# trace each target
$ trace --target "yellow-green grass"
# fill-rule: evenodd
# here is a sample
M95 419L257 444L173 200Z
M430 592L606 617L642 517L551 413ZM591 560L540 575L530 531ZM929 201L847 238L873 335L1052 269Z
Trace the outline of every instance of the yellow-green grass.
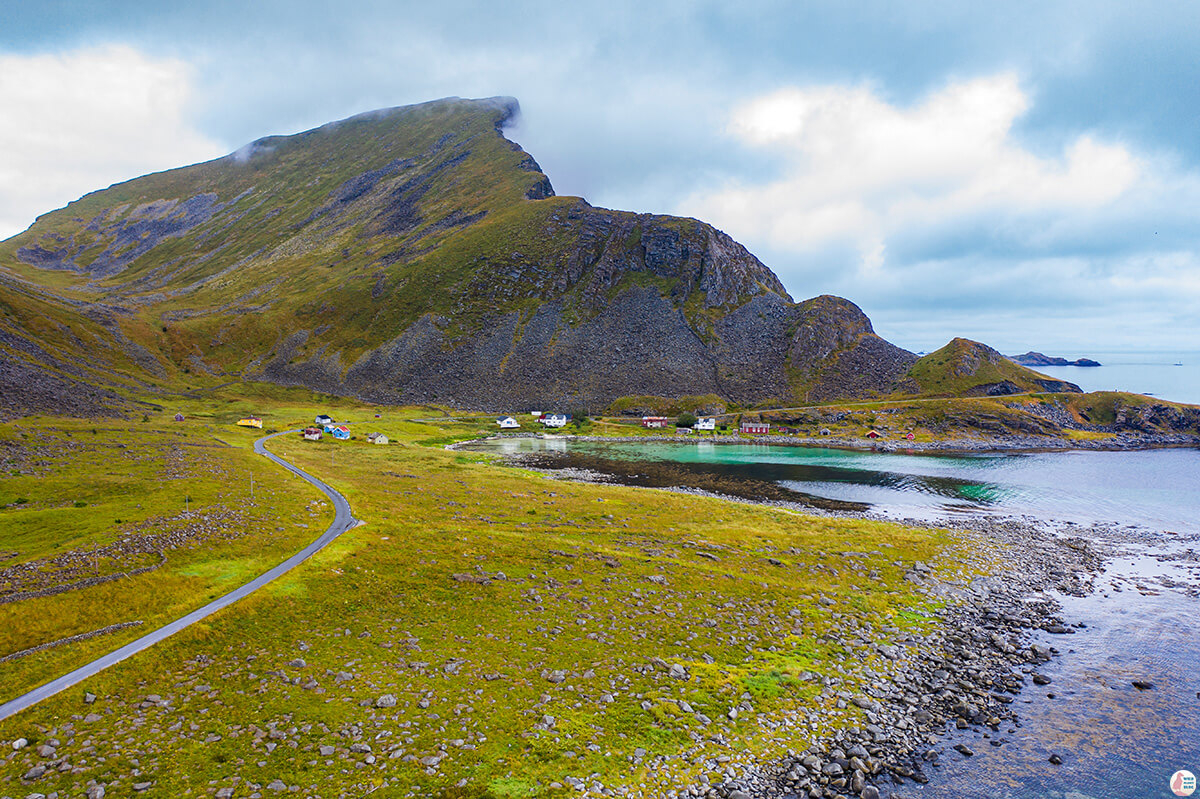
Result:
M90 756L59 750L90 770L83 775L46 775L38 790L64 790L81 778L128 783L134 764L159 796L202 795L236 776L263 786L277 778L319 796L356 795L387 782L382 794L505 796L555 795L552 783L596 773L608 785L644 786L650 796L704 770L694 742L721 732L727 744L706 743L708 754L777 756L841 725L858 723L860 710L839 710L808 673L842 678L838 690L857 690L865 667L889 670L872 648L890 626L897 634L925 623L934 606L902 576L916 559L936 564L944 577L985 565L962 538L880 522L815 518L781 510L659 491L561 482L420 442L455 437L455 425L411 421L435 416L429 411L387 409L364 425L395 436L395 445L275 440L271 447L343 491L365 526L354 529L306 564L242 603L2 725L0 739L63 737L63 723L73 721L95 749ZM686 666L691 679L683 682L647 665L652 657ZM0 793L29 765L17 756L0 769ZM818 708L820 723L786 730L777 723ZM252 730L273 723L286 737L255 742ZM346 750L355 741L371 744L377 764ZM148 693L170 699L169 707L137 708ZM279 407L278 416L316 413L329 407ZM443 750L448 754L430 770L415 760ZM707 726L680 708L679 699L712 720ZM391 709L369 706L384 693L397 697ZM666 767L648 771L649 757L670 756ZM753 709L727 717L746 695ZM100 697L91 707L81 702L84 690ZM542 676L558 669L566 674L561 683ZM320 745L337 746L334 756L319 756ZM404 755L386 757L398 743Z
M0 657L117 624L140 621L140 625L0 663L0 702L11 698L182 615L268 569L323 531L333 514L321 494L260 457L217 441L212 426L194 421L157 423L104 420L27 419L0 427L0 455L7 469L0 477L0 574L20 564L32 564L43 578L16 582L0 575L0 585L24 593L157 566L150 571L48 596L38 596L0 604ZM181 537L152 546L138 546L141 541L174 533ZM112 546L127 538L134 548L113 552Z

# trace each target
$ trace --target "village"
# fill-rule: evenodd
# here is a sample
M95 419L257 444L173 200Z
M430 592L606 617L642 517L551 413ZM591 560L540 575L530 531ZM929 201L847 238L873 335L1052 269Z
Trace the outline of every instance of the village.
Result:
M672 432L676 436L724 436L773 437L806 434L804 430L783 425L774 425L762 419L733 417L725 420L717 416L698 416L686 412L676 417L651 415L615 420L598 417L593 420L583 414L568 415L563 413L534 410L528 412L528 420L523 423L519 417L527 414L513 414L494 417L494 423L502 435L508 433L529 434L528 426L533 426L538 436L549 435L551 430L561 430L571 424L577 430L593 421L625 427L638 426L648 433L652 431ZM336 441L349 441L355 439L348 420L337 422L327 412L314 416L314 422L298 432L304 441L321 441L326 435ZM249 414L237 420L235 426L262 429L263 419ZM381 432L371 432L364 437L367 443L381 445L390 443L389 437ZM889 436L875 429L865 429L861 434L862 438L875 441ZM914 439L913 432L898 436L909 441ZM821 436L829 436L833 432L824 427L820 431ZM185 421L182 414L176 414L174 418L177 422ZM375 419L381 418L381 413L375 413Z

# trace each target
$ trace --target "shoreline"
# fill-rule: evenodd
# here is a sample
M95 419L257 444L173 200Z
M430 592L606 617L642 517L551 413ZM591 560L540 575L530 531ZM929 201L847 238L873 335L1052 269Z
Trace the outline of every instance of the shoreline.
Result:
M972 516L932 522L926 520L885 518L863 511L827 510L779 500L758 501L695 488L659 489L777 508L803 514L884 520L911 527L948 530L975 538L970 547L982 558L1005 564L1004 570L978 576L968 582L942 581L927 564L913 564L904 577L930 598L946 603L933 626L923 634L889 635L869 648L891 662L890 670L863 672L870 682L867 692L846 691L839 677L821 677L822 696L863 710L865 723L859 728L846 728L787 758L763 761L751 752L744 758L718 760L698 752L689 753L711 772L725 774L721 783L697 782L674 795L681 799L778 799L782 797L856 797L880 799L909 784L927 784L941 756L936 747L947 743L953 732L973 729L990 736L1021 724L1014 705L1028 684L1044 685L1040 669L1062 653L1058 648L1033 641L1041 633L1064 637L1076 632L1063 617L1063 607L1055 593L1079 597L1093 594L1097 577L1114 554L1116 527L1014 517ZM507 456L505 462L558 479L628 485L605 473L573 468L555 470L522 462L522 456ZM823 711L799 707L789 726L803 727ZM953 757L971 757L969 748L950 751ZM849 633L842 640L848 651L856 646Z
M532 438L554 440L570 440L600 443L753 444L884 452L893 454L958 453L1101 451L1129 451L1184 448L1200 448L1200 436L1181 434L1144 434L1123 439L1119 441L1083 439L1075 440L1025 436L996 439L958 439L929 442L857 439L837 437L802 437L769 435L745 437L739 435L689 436L603 436L572 434L548 434L541 432L520 432L516 433L499 433L446 445L446 449L454 450L471 443L494 440Z

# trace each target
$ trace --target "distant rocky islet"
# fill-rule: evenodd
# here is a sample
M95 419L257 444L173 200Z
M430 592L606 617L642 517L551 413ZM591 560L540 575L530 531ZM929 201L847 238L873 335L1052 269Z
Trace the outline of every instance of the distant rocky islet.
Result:
M1095 367L1103 366L1102 364L1094 360L1086 358L1081 358L1071 361L1061 357L1049 356L1037 351L1030 351L1020 355L1012 356L1011 360L1018 364L1029 367L1060 366Z

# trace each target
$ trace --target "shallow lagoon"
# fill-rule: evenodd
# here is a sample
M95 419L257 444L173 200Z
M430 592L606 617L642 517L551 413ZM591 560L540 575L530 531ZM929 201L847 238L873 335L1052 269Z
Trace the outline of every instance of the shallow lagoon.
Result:
M472 448L507 454L559 453L565 466L572 464L572 455L594 459L675 465L723 479L742 479L771 483L807 496L869 505L872 512L895 518L938 519L964 513L986 513L1088 524L1106 522L1177 531L1200 531L1200 449L1165 449L1128 452L1068 451L1021 453L908 454L777 445L649 442L601 442L560 439L513 438L481 442Z

